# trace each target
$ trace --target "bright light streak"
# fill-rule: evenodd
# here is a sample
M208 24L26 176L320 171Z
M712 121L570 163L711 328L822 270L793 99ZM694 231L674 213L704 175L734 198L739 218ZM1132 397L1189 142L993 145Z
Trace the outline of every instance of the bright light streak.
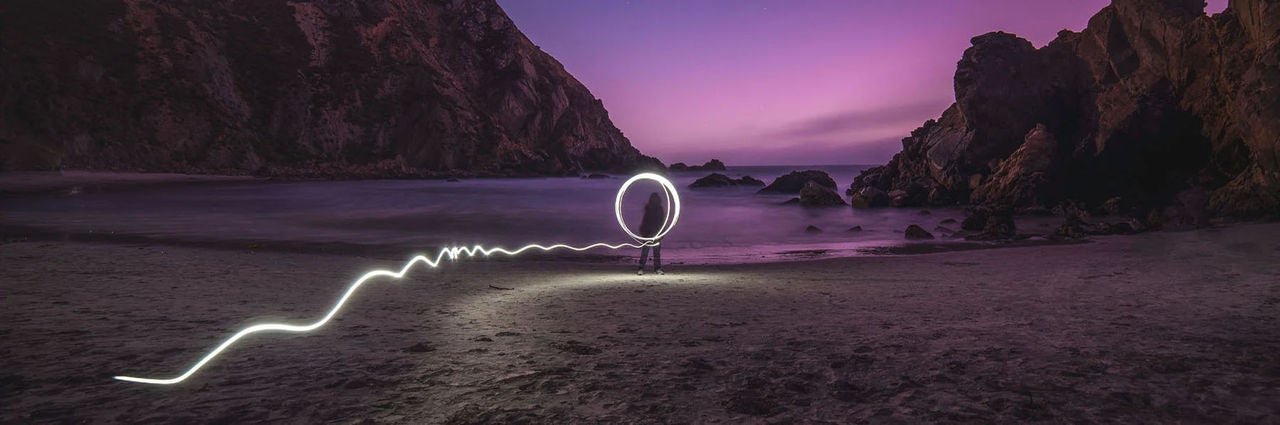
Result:
M317 321L304 325L292 325L277 323L258 324L243 329L224 341L180 375L168 379L145 378L129 376L113 376L118 380L137 383L165 385L177 384L186 380L227 349L241 339L255 333L276 331L298 333L312 331L328 323L343 307L354 293L369 280L378 277L402 279L415 264L422 263L436 269L444 259L454 260L482 255L486 257L496 253L512 256L534 249L549 251L557 249L567 249L575 251L584 251L596 248L620 249L624 247L641 248L647 245L658 245L657 241L674 227L680 211L679 198L674 186L664 177L650 173L643 173L629 179L619 190L615 207L617 218L624 231L641 243L637 244L629 243L615 244L597 243L581 247L559 244L550 245L530 244L514 250L499 248L485 248L480 245L469 247L450 247L440 250L434 259L421 255L413 257L397 272L386 270L376 270L368 272L352 283L327 313ZM640 237L629 230L621 217L621 200L629 185L641 179L658 181L663 187L668 199L667 218L661 232L651 238Z
M680 202L678 192L672 183L664 177L653 173L642 173L632 177L623 184L617 194L615 202L615 214L620 227L631 237L639 242L651 242L655 244L671 230L679 219L680 211ZM640 180L652 180L658 182L662 187L667 199L665 215L663 225L653 237L643 237L632 232L624 221L622 213L622 201L627 190L631 185Z

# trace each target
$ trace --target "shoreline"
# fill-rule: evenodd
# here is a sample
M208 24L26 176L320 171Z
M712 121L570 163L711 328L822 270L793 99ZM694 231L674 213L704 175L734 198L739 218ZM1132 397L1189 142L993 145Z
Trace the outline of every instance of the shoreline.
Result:
M244 182L265 182L271 179L253 176L165 173L119 172L111 172L68 170L69 171L14 172L0 172L0 196L16 197L62 193L79 193L83 191L96 191L158 186L181 186L202 184Z
M235 252L239 251L331 255L349 255L393 260L399 258L407 259L414 255L437 253L440 247L416 247L381 244L363 244L347 242L315 242L248 239L210 239L165 237L109 232L77 232L23 225L0 224L0 244L26 242L53 242L193 248ZM754 264L793 263L858 257L909 256L954 252L1045 246L1061 246L1093 243L1092 239L1056 241L1040 238L1022 240L983 242L944 239L924 241L886 241L884 245L850 242L848 249L834 249L828 248L780 251L757 259L754 255L733 261L693 262L669 261L675 257L668 255L666 265L728 266ZM634 259L632 253L613 254L608 251L554 251L550 252L530 252L517 257L495 257L487 261L577 261L595 263L607 263Z
M672 267L665 276L636 276L611 264L552 261L483 261L415 269L402 281L380 280L361 290L330 325L307 335L264 334L244 340L181 386L156 387L112 381L110 375L164 376L181 370L238 328L268 321L305 323L323 313L351 280L372 268L397 269L403 261L340 255L51 241L11 242L0 249L0 291L6 294L0 334L9 341L0 360L0 422L72 422L98 416L125 422L341 421L495 423L521 421L567 423L635 421L740 423L807 419L834 422L972 421L1010 423L1066 419L1107 422L1219 421L1266 423L1280 418L1280 332L1275 331L1280 223L1102 238L1091 244L948 252L922 255L839 258L800 262Z

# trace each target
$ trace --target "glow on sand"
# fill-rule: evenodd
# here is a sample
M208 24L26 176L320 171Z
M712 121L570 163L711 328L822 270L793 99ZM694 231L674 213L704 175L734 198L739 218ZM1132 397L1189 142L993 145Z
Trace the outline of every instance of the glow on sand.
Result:
M368 281L381 276L400 280L419 262L435 269L445 259L453 260L478 256L490 256L496 254L514 256L533 249L544 251L563 249L582 251L598 248L618 249L626 247L640 248L646 245L658 245L660 239L674 227L679 217L680 209L679 196L674 185L664 177L651 173L643 173L632 177L621 186L618 192L615 205L615 213L622 229L638 243L615 244L599 243L578 247L561 244L548 245L532 244L511 250L500 248L488 248L478 245L470 247L449 247L441 249L433 258L419 254L409 260L399 271L379 270L370 271L352 283L326 314L318 320L309 324L293 325L278 323L267 323L250 326L239 331L224 341L180 375L166 379L146 378L127 376L115 376L114 379L138 383L168 385L183 382L239 340L254 333L275 331L299 333L312 331L323 326L335 317L352 295ZM623 195L630 186L638 180L652 180L658 182L666 193L667 203L666 219L658 234L653 237L642 237L629 230L623 220L621 211Z

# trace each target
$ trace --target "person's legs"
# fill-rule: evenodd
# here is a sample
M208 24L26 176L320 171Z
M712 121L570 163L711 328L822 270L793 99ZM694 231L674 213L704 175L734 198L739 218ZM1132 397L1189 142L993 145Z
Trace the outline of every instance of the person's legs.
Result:
M661 246L656 244L653 248L653 255L655 270L660 272L662 268L661 263Z
M639 260L639 267L642 271L646 264L648 255L650 250L650 245L645 245L641 247L641 252ZM655 260L656 262L656 255Z

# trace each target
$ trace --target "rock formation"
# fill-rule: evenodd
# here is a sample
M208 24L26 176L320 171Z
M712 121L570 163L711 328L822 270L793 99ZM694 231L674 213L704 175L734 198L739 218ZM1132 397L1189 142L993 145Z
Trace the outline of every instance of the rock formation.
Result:
M932 234L916 224L910 224L904 232L905 238L911 240L919 240L932 239L936 238Z
M1108 202L1137 216L1172 205L1184 191L1206 191L1204 208L1220 217L1254 217L1280 214L1280 45L1280 4L1273 0L1233 0L1224 13L1206 17L1202 0L1116 0L1093 17L1081 33L1066 31L1040 50L1015 35L998 32L975 37L959 62L954 80L956 103L903 140L903 150L886 165L865 170L848 189L855 205L872 206L884 203L878 192L889 193L891 205L907 206L975 203L1023 211L1048 209L1068 200L1096 210Z
M717 159L713 159L699 166L690 166L680 162L672 164L669 168L670 171L725 171L726 167L724 163Z
M0 169L77 169L285 175L308 177L400 177L448 174L501 175L575 175L583 171L629 172L639 167L662 167L655 159L641 155L612 123L601 102L555 60L528 40L493 0L459 1L348 1L110 0L72 6L51 2L17 0L0 7L0 143Z
M808 207L821 207L844 206L848 205L839 194L835 192L832 188L820 184L814 180L809 180L800 191L799 204Z
M815 181L820 185L835 190L837 186L834 180L827 173L816 170L807 170L805 171L795 171L779 177L775 179L772 183L760 190L759 193L773 193L796 194L810 181Z
M691 188L712 188L725 187L748 186L765 186L764 182L749 176L744 176L738 179L734 179L719 173L712 173L710 175L700 178L688 186Z

